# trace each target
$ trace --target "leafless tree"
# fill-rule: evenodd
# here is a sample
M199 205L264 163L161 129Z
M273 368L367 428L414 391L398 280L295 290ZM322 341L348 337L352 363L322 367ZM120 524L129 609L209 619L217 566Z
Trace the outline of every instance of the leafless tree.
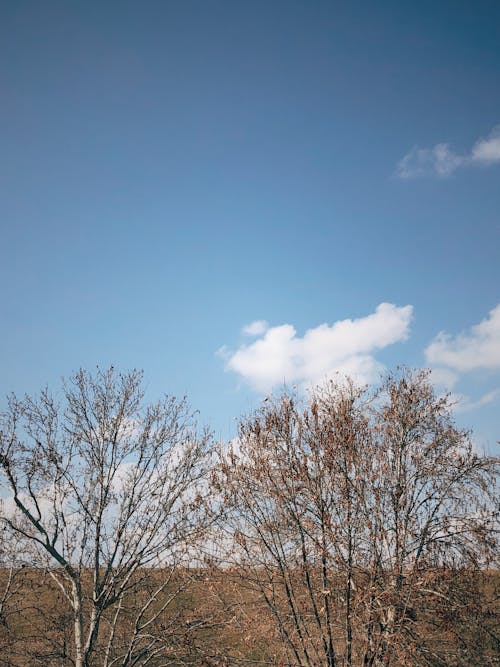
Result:
M176 644L182 643L182 627L173 625L171 612L189 577L178 566L194 563L196 546L209 519L206 509L208 455L212 444L208 433L199 431L185 401L168 398L145 407L140 372L118 373L113 368L93 374L81 370L65 383L58 403L46 389L38 397L12 398L2 421L0 448L2 499L0 522L6 531L20 540L24 561L48 572L71 609L73 646L65 660L76 667L122 665L169 664Z
M315 391L305 408L292 395L267 400L256 414L241 421L237 446L223 455L214 482L226 505L225 528L234 538L230 559L242 578L260 593L282 637L287 653L286 664L303 666L372 665L470 665L475 637L462 627L457 649L457 627L444 613L447 607L466 613L472 588L466 593L465 581L479 582L480 569L488 566L494 553L494 474L496 462L475 452L468 434L454 425L448 399L436 397L425 372L403 372L388 377L380 389L357 388L350 382L332 383Z
M371 606L367 623L372 632L372 644L366 652L372 664L398 662L410 649L416 664L448 664L443 656L447 655L452 664L470 664L470 651L480 624L471 632L474 618L469 616L469 637L462 633L464 652L463 663L455 648L451 650L446 638L454 635L454 627L442 625L439 642L427 641L429 616L421 612L431 604L439 615L439 609L455 609L472 600L472 587L465 596L456 596L459 590L465 591L464 578L477 583L483 570L495 563L496 549L498 496L495 481L499 460L480 455L474 448L468 432L455 427L448 397L436 397L425 372L412 375L390 376L376 394L373 415L374 450L369 502L371 558L370 576L376 604ZM481 591L476 590L475 603L481 598ZM380 631L373 634L374 624Z
M10 665L10 657L16 650L16 636L14 630L20 615L28 610L23 594L25 583L23 563L19 560L18 551L19 540L15 540L15 536L7 536L5 531L0 531L0 665Z

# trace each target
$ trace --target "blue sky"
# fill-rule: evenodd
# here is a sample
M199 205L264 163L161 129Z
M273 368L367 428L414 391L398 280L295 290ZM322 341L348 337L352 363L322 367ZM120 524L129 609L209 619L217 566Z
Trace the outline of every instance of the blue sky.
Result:
M2 328L0 393L34 391L82 366L143 367L149 396L185 393L219 437L234 434L234 417L253 408L265 392L285 381L305 386L341 368L371 381L385 365L434 366L440 385L464 397L456 418L492 451L498 438L500 369L500 226L500 7L498 2L254 2L2 2L0 9L0 191ZM242 328L260 321L247 336Z

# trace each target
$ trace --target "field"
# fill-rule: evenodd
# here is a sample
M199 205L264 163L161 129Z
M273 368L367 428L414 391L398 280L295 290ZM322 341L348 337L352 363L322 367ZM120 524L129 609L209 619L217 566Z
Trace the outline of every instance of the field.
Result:
M270 610L262 600L254 584L235 571L185 570L172 574L165 571L150 570L141 572L141 584L122 604L112 643L109 643L114 619L107 615L101 625L97 651L91 665L194 665L209 667L228 665L273 665L281 667L302 664L287 653ZM445 576L441 573L439 594L423 592L406 611L397 646L388 665L426 664L438 666L495 665L500 663L498 636L498 594L500 583L500 572L482 572L472 578L462 573ZM73 665L72 633L73 625L70 606L48 572L24 568L0 571L0 584L3 594L0 623L0 665L14 667L27 665L52 667ZM123 657L137 622L138 612L147 594L170 574L169 584L146 613L150 621L138 647L153 646L156 653L148 662L141 662L139 650L127 662ZM354 646L354 664L362 665L360 632ZM342 589L339 581L338 589L332 592L334 609L342 606ZM344 639L340 621L335 646L341 652ZM415 642L420 642L424 663L415 658ZM359 601L363 596L363 583L360 578L357 588ZM327 665L318 658L311 657L310 665ZM305 590L302 613L308 614ZM435 579L435 573L429 573L429 580Z

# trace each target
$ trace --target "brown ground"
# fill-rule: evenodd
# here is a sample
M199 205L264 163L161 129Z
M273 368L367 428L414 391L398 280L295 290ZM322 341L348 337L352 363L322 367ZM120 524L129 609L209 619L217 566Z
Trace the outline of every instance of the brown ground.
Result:
M288 665L283 647L269 611L252 589L232 571L182 571L176 575L176 584L183 580L187 586L151 629L163 636L165 648L159 658L150 663L152 667L164 664L214 667L221 665ZM498 634L500 571L475 574L474 582L467 577L453 583L457 588L457 605L441 603L439 597L422 594L408 613L410 631L431 647L438 647L439 655L432 664L454 667L470 665L500 665ZM63 595L48 574L40 570L26 568L14 571L12 584L0 610L0 664L4 667L36 666L61 667L72 664L72 624L70 608ZM134 618L131 611L141 601L142 592L128 598L119 626L118 645L127 643ZM9 571L0 569L0 596L5 592ZM163 575L160 571L150 570L147 579L151 586ZM400 658L393 665L419 664L418 660L405 662ZM102 646L108 630L103 623ZM93 666L102 665L102 658L96 657Z

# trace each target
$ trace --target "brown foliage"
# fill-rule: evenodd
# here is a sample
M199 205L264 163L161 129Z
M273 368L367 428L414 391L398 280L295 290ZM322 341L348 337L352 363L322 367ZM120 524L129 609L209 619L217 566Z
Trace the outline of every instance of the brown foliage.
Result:
M372 389L333 383L315 391L305 406L292 394L265 401L261 409L240 423L238 443L223 448L214 468L208 434L198 432L184 401L169 399L143 408L139 373L117 374L111 369L93 376L81 370L64 388L62 406L45 391L37 398L11 399L0 433L1 524L0 561L0 666L34 665L90 667L274 665L278 667L324 667L351 666L396 667L494 665L499 656L495 625L498 575L490 572L495 554L495 462L475 452L468 434L455 426L447 399L436 397L424 372L391 374L380 388Z
M433 632L444 633L443 637L466 637L447 625L445 610L453 608L457 620L468 608L470 593L461 583L489 564L494 552L494 470L496 462L475 452L467 433L455 427L447 399L436 397L425 373L403 373L388 378L380 389L357 388L351 383L331 384L315 392L305 408L291 395L266 401L256 414L240 423L238 450L223 454L215 484L227 504L225 519L234 537L231 561L266 603L284 643L289 665L465 665L474 651L471 634L450 653L448 642L432 640ZM432 623L428 609L435 610Z

